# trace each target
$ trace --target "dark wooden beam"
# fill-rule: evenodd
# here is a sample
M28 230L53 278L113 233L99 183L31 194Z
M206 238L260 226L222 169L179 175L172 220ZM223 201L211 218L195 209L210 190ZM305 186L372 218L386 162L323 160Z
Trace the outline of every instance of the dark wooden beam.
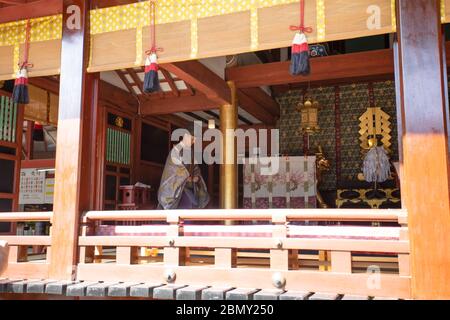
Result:
M139 103L137 99L131 94L122 89L115 86L107 82L103 81L99 81L99 99L103 102L125 109L133 113L137 113Z
M161 67L175 75L180 79L184 81L205 95L211 100L215 101L219 105L231 104L230 90L225 81L201 63L197 61L184 61L168 64L162 64Z
M441 30L439 0L398 0L397 27L399 38L396 52L397 86L401 140L400 148L403 150L401 158L401 180L402 202L408 213L409 238L411 242L410 262L403 257L404 270L411 273L413 299L450 299L450 218L450 169L447 124L448 101L446 97L447 76L445 61L443 57L444 48ZM416 28L418 21L425 21L420 28Z
M309 76L292 76L289 72L290 61L262 64L239 67L234 67L226 69L226 76L227 80L234 81L237 88L247 88L294 83L304 83L329 80L338 80L357 78L370 76L393 75L394 71L393 54L391 49L364 52L323 57L311 59L311 67L312 71Z
M138 102L135 97L131 94L122 89L115 86L103 80L99 80L99 98L102 102L119 107L128 111L132 113L138 113ZM57 80L47 77L38 77L36 78L30 78L29 80L30 84L57 95L59 95L60 84Z
M197 61L186 61L169 64L163 64L162 68L170 72L193 87L200 92L202 92L209 99L216 102L216 107L223 105L230 104L231 102L230 90L226 82L204 65ZM254 100L242 92L238 92L240 106L259 120L265 123L271 124L275 121L274 117Z
M26 155L26 160L32 160L34 151L34 142L33 138L34 128L34 121L31 121L27 120L27 127L25 135Z
M47 169L55 168L55 159L36 159L34 160L23 160L21 161L21 165L22 169L30 168Z
M167 114L165 115L161 115L155 116L153 117L161 120L165 122L169 122L171 124L181 128L185 128L188 126L189 122L187 120L176 115L171 114Z
M262 107L272 115L277 118L279 118L280 114L280 107L278 103L269 95L263 90L260 88L242 88L244 89L240 89L243 93L250 97Z
M50 92L54 94L59 95L59 83L56 79L52 79L48 77L39 77L35 78L29 78L29 84L38 87L42 89Z
M0 8L0 23L3 23L40 17L61 14L63 9L62 4L62 0L42 0L38 1Z
M161 71L168 83L171 89L172 93L175 97L179 97L180 95L180 93L172 77L168 71L162 68L161 67Z
M216 102L211 100L204 95L198 94L194 96L189 96L173 98L159 99L150 100L142 103L140 107L140 111L141 115L154 115L171 114L179 112L187 112L217 109L218 107Z
M251 97L239 89L237 92L238 100L239 105L249 113L256 118L266 124L272 125L276 123L276 118L262 107Z
M131 85L127 79L124 72L121 70L115 70L116 73L124 84L128 90L131 94L133 93L133 89Z

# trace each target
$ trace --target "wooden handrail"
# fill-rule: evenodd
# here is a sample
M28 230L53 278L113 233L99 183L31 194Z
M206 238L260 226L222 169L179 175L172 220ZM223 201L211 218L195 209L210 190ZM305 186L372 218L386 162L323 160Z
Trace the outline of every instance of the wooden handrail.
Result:
M215 237L185 236L174 239L166 236L87 236L85 237L79 237L79 246L101 246L124 247L144 247L150 245L157 247L171 247L169 241L174 241L173 247L197 247L214 249L219 248L246 249L277 249L277 242L268 240L271 238L239 237ZM396 240L360 240L338 239L304 239L287 238L283 240L283 249L322 250L333 250L363 252L365 251L383 253L389 252L394 253L409 253L409 242Z
M229 210L213 209L207 209L203 210L173 210L167 211L163 210L133 211L90 211L84 214L85 220L113 220L118 221L133 220L137 221L150 220L165 220L171 217L175 218L193 220L272 220L276 217L285 217L290 220L304 220L325 221L329 220L344 221L387 221L398 222L404 224L406 220L406 210L398 209L380 209L376 210L372 209L276 209L233 209Z
M51 222L53 216L53 212L7 212L3 213L0 213L0 222L29 222L34 221L44 222L46 221Z

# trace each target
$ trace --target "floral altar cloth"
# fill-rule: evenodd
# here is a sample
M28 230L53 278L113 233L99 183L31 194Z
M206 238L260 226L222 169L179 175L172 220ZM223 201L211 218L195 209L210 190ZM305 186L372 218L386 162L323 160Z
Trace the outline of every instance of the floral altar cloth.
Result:
M309 156L307 157L270 157L250 158L244 159L244 194L243 205L245 209L254 208L316 208L316 156Z

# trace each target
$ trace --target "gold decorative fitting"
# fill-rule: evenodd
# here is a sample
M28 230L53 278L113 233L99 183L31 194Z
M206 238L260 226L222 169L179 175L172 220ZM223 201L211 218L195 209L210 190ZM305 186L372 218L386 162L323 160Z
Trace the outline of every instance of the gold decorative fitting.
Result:
M379 137L381 137L381 141L386 150L389 151L391 144L391 127L390 116L379 107L369 107L365 113L359 118L360 122L360 145L363 150L367 150L378 144Z
M118 127L123 128L124 122L123 118L119 116L117 117L116 117L115 121L115 125Z
M320 128L318 122L318 116L319 102L314 100L310 97L305 97L305 101L298 104L297 109L300 113L301 121L300 128L303 132L311 134L317 132Z

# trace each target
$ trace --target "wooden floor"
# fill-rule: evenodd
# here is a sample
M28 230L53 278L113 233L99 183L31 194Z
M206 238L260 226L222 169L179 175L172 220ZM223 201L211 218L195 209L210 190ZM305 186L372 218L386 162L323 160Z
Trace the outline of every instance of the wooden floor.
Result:
M399 300L395 298L373 297L311 292L294 292L279 290L261 290L254 288L223 288L187 286L168 284L133 283L93 282L39 280L0 279L0 296L7 293L10 298L19 295L30 294L31 299L33 294L41 294L51 295L53 299L57 296L68 297L117 298L139 298L173 300L285 300Z

